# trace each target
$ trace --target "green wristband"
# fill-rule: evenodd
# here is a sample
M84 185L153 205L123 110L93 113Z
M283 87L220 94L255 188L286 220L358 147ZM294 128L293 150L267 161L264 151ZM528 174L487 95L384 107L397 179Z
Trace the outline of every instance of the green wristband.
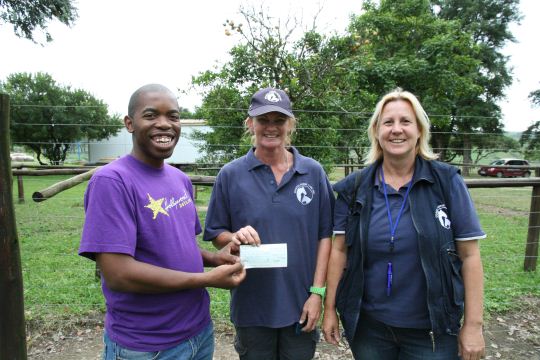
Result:
M319 295L324 299L326 291L326 287L319 287L311 286L309 290L310 292L311 293Z

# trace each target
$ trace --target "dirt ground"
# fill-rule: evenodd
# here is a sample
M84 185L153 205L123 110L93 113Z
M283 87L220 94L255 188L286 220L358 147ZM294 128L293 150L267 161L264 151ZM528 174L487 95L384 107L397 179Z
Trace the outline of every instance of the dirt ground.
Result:
M486 359L535 360L540 360L540 298L525 298L520 301L520 311L496 315L486 321L484 332L486 343ZM62 331L43 333L36 331L30 333L27 340L29 346L28 353L28 359L37 360L66 360L70 359L85 360L95 360L100 359L102 347L102 325L98 320L84 326L79 326L69 331ZM230 326L216 324L216 343L214 360L226 360L238 358L233 347L233 335ZM352 359L351 353L345 345L337 347L321 341L317 347L315 359L326 360L337 360Z

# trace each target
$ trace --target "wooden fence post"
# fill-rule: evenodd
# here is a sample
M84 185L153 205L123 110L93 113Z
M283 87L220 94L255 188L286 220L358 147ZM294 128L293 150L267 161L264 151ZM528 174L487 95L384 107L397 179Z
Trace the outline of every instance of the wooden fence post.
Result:
M527 242L526 247L524 265L524 271L535 271L537 263L539 246L538 246L540 231L540 186L533 186L529 218Z
M21 204L25 202L24 195L23 176L19 175L18 177L17 175L18 193L18 200L19 204Z
M19 360L27 358L24 312L23 289L22 272L19 247L14 210L12 187L12 180L9 144L10 144L9 109L9 97L5 94L0 94L0 360Z

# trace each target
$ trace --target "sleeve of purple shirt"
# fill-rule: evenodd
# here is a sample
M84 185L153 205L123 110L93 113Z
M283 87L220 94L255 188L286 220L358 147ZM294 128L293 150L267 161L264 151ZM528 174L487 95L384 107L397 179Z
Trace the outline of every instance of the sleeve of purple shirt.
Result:
M101 253L105 252L126 254L134 256L136 244L136 224L134 204L130 200L122 182L111 178L98 176L91 180L85 194L85 222L83 228L79 254L89 258L95 260L95 253Z

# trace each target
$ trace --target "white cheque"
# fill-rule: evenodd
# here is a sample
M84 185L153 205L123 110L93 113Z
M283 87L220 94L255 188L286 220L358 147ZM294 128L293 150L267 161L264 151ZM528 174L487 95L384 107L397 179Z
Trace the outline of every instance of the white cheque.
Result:
M259 246L245 245L240 245L240 259L246 269L253 268L266 268L287 267L287 243L282 243L280 244L263 244Z

